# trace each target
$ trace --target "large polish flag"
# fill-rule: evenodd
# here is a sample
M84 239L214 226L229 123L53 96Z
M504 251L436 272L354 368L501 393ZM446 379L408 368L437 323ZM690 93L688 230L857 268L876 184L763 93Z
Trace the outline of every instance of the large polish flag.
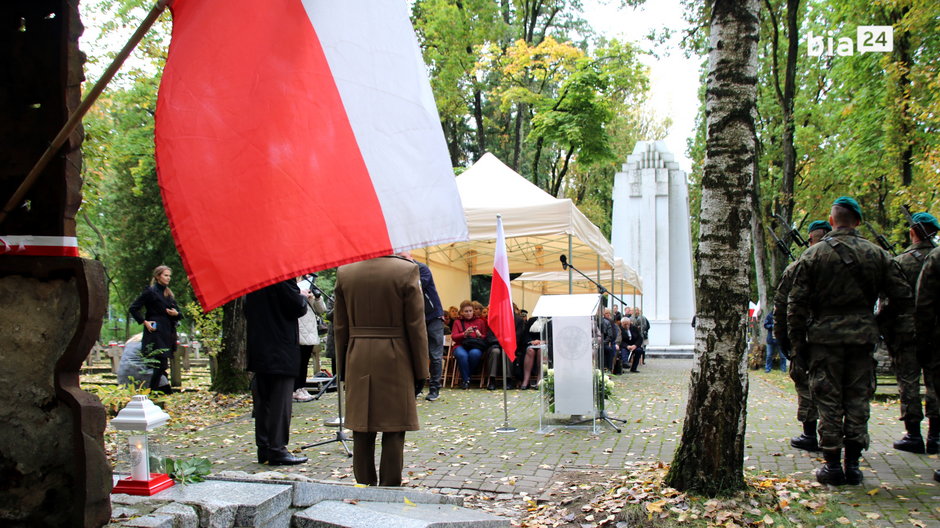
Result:
M205 311L271 283L304 273L409 249L468 239L468 233L438 115L405 0L174 0L172 40L157 103L155 139L158 177L172 232L198 299Z
M497 236L494 259L494 269L492 277L487 326L491 328L510 361L515 361L516 343L515 321L511 295L509 270L505 239L501 216L497 214Z

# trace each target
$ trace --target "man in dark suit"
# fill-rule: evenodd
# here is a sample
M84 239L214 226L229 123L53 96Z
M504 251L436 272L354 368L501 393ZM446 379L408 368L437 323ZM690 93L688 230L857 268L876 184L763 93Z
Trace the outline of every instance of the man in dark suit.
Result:
M306 313L306 303L294 278L265 287L247 295L245 305L247 328L247 347L248 361L247 370L255 373L252 384L255 424L255 432L259 463L275 465L292 465L306 462L308 458L293 456L286 448L289 436L293 387L299 363L299 334L298 319Z
M337 272L334 312L335 350L339 374L346 383L347 416L344 423L354 432L353 466L356 482L368 485L401 486L405 432L419 429L415 399L417 390L428 376L429 362L428 343L424 304L418 266L411 260L396 255L377 258L340 267ZM379 472L377 476L374 459L375 442L378 431L382 433L382 451Z
M626 316L621 319L622 332L621 351L623 364L626 365L629 357L632 360L631 365L630 372L638 372L637 368L643 351L643 336L641 331L638 327L634 325L630 317Z

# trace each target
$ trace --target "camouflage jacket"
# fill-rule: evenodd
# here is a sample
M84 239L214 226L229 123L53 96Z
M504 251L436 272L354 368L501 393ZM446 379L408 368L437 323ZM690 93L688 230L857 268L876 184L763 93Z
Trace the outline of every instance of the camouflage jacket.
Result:
M915 321L918 339L922 346L928 346L932 343L935 346L940 343L940 247L931 251L928 256L919 277L916 290L917 294L916 299Z
M787 314L788 297L792 286L793 277L798 260L788 264L781 276L774 299L773 307L774 321L773 336L781 343L785 346L789 345L788 335Z
M886 319L899 322L912 316L913 293L903 276L900 266L884 250L861 237L855 229L836 229L820 242L806 250L799 260L788 300L787 312L789 337L795 348L807 343L827 345L873 345L878 342L879 332L875 319L874 306L879 295L890 300L891 310Z
M928 255L932 249L932 245L928 241L923 241L916 244L911 245L902 253L894 258L902 270L905 280L911 288L912 292L916 290L917 283L919 275ZM886 333L892 332L899 335L903 335L913 337L914 331L913 320L903 319Z

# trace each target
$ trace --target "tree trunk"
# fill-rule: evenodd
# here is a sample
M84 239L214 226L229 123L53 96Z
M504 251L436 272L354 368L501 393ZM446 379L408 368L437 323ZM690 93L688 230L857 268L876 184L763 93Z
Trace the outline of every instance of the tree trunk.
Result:
M516 105L517 109L515 120L513 136L513 144L512 167L515 172L520 172L520 162L522 142L521 133L522 135L522 123L524 118L525 106L522 102Z
M688 402L681 440L666 480L667 484L677 489L712 496L743 488L744 441L748 384L745 348L751 238L751 191L756 153L755 129L759 0L713 0L710 27L708 76L706 91L706 151L701 189L701 227L696 257L698 264L696 284L698 300L695 361L692 369Z
M484 124L483 107L481 90L476 86L473 91L474 101L474 117L476 128L477 148L478 152L476 157L473 161L475 162L487 152L486 145Z
M783 129L782 148L783 152L782 175L780 193L780 207L779 212L789 225L792 224L792 216L794 205L794 189L796 170L794 103L796 92L796 71L798 55L799 23L798 13L799 9L799 0L787 0L787 32L788 44L786 60L784 86L781 104L783 116ZM778 259L779 265L773 272L774 284L778 280L787 264L786 259Z
M760 173L756 155L751 188L752 192L751 201L751 234L753 241L752 247L755 270L755 279L758 291L759 303L762 308L762 312L766 313L771 304L768 292L768 283L766 275L766 254L766 238L764 234L763 218L760 211L761 200L760 195ZM766 335L763 325L759 326L761 342L765 339ZM755 137L755 144L759 143Z
M247 392L249 388L249 375L245 370L247 363L246 347L247 343L245 309L245 300L243 296L228 303L223 306L222 340L221 349L216 356L217 366L211 387L214 391L222 393L238 393Z

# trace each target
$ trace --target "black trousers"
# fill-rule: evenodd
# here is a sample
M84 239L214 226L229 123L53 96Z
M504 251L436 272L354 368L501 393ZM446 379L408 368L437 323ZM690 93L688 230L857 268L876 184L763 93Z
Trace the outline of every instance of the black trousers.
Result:
M314 345L300 345L300 363L297 377L295 379L294 386L294 390L304 388L308 374L309 362L313 353Z
M382 432L382 450L378 478L376 474L375 461L375 452L376 432L359 432L353 431L353 461L354 475L357 483L367 485L402 486L403 454L405 432Z
M152 370L149 386L152 392L162 392L168 394L172 392L169 375L167 372L169 365L169 358L160 355L157 359L159 360L159 366L155 366ZM167 380L166 384L160 383L163 379Z
M252 388L255 424L256 445L261 449L277 450L285 447L288 442L292 403L292 397L295 377L280 375L255 373L253 380Z

